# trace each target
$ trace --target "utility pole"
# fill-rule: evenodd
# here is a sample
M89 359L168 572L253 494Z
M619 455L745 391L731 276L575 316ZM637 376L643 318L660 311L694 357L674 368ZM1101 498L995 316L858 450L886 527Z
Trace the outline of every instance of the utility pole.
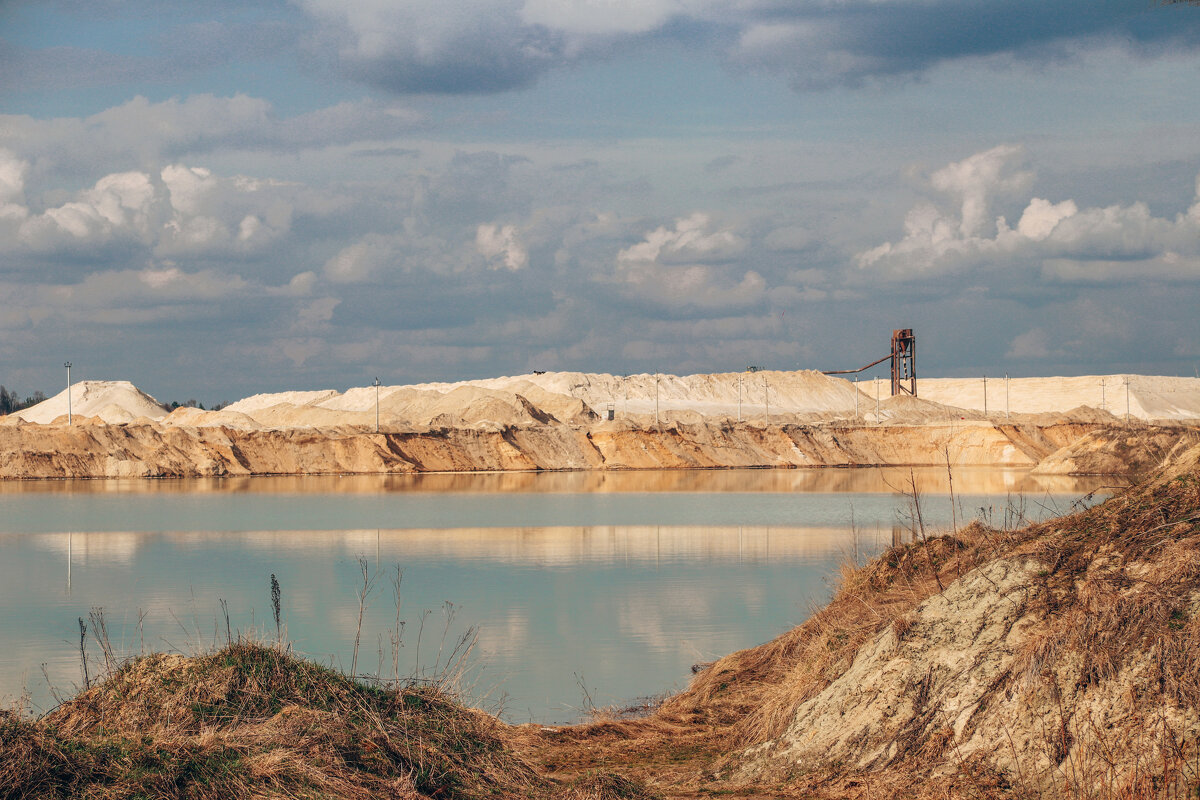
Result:
M1128 377L1125 377L1124 381L1126 392L1127 409L1126 410L1126 423L1128 427L1130 420L1130 382Z
M743 378L739 375L737 387L738 388L737 403L737 420L740 424L742 420L742 390Z
M764 427L769 424L769 390L767 378L764 374L763 378L764 384Z
M1106 410L1105 384L1105 380L1102 377L1100 387L1101 385L1101 395L1102 393L1101 407L1100 407L1102 411Z
M857 386L858 380L857 374L854 379L855 411L855 417L856 423L859 418L859 391Z
M1006 407L1006 418L1011 418L1010 405L1009 380L1008 372L1005 375L1005 385Z
M983 412L986 418L988 413L986 387L987 383L986 374L983 377Z
M654 372L654 425L658 425L659 421L659 373Z
M380 381L378 377L376 376L373 384L376 390L376 415L375 432L378 433L380 429L379 418L379 393Z
M67 388L68 410L68 424L73 425L71 387L71 379L70 375L72 366L72 363L68 361L64 365L67 371Z

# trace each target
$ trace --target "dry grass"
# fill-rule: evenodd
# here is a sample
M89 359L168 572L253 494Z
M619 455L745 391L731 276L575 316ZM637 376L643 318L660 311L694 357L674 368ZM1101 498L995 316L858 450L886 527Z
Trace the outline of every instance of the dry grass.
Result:
M372 687L271 647L242 642L209 655L189 658L161 654L135 659L37 722L23 721L10 714L0 719L0 796L8 798L149 798L310 797L315 798L526 797L546 789L547 783L505 744L505 727L489 716L463 707L437 688L425 686Z

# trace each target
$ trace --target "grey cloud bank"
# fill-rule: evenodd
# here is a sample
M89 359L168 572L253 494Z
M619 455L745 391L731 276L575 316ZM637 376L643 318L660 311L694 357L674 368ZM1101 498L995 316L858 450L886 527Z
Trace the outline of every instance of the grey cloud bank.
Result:
M1200 90L1177 72L1196 69L1197 9L1101 5L703 2L333 2L307 0L246 11L235 4L197 4L177 22L148 23L140 40L117 33L140 5L11 4L0 11L14 20L0 54L9 94L0 117L0 383L23 392L57 385L59 363L72 359L79 377L131 380L156 396L224 400L266 390L443 380L548 370L709 372L746 367L845 369L877 357L893 327L916 327L926 374L1152 372L1191 374L1200 360L1200 197ZM95 53L93 80L130 89L118 103L47 114L21 110L23 91L40 86L63 109L78 101L67 86L87 65L61 49ZM618 133L587 102L613 93L626 118ZM699 59L731 70L705 94L691 68ZM773 100L754 120L744 118L746 96ZM147 90L138 72L155 72L168 93ZM184 36L194 39L175 59L165 45ZM804 88L770 94L764 81Z

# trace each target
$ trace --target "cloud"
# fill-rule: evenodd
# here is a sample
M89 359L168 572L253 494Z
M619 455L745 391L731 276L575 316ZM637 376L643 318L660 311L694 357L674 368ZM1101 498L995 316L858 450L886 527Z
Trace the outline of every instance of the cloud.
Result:
M751 69L781 75L799 89L861 84L872 80L916 76L945 63L974 59L1041 62L1095 51L1098 45L1113 43L1146 58L1200 45L1200 20L1185 7L1140 7L1114 2L1007 0L846 0L836 3L785 3L778 0L458 0L450 5L434 0L297 0L264 6L253 21L242 20L231 3L173 4L158 9L158 18L186 20L145 41L137 53L113 53L92 47L60 46L38 49L0 40L0 88L20 91L185 81L210 71L263 64L290 70L298 62L319 79L333 73L396 93L480 94L525 88L549 71L629 53L680 46L740 70ZM124 18L141 25L142 4L58 3L73 18L54 22L79 27L98 17L109 27Z
M500 226L492 224L478 225L475 242L477 251L488 260L489 268L496 269L503 268L515 271L527 266L529 258L528 252L520 242L516 228L511 225Z
M994 197L1025 189L1032 181L1032 173L1012 170L1012 162L1021 156L1019 148L997 147L933 172L929 184L947 195L955 207L926 202L913 207L905 217L903 238L859 253L855 259L861 269L898 280L986 271L1009 274L1014 281L1020 272L1051 282L1116 282L1140 279L1200 280L1200 186L1193 206L1173 218L1155 217L1144 202L1081 209L1073 198L1055 202L1035 196L1027 201L1014 230L1003 216L991 217Z
M341 69L352 77L397 92L479 93L501 91L527 85L546 69L564 62L564 38L560 32L539 24L524 24L518 6L509 0L461 0L450 7L436 0L413 0L401 4L384 0L299 0L299 5L320 25L320 32L314 37L318 45L335 48Z
M620 251L617 257L619 264L631 264L653 262L664 264L673 264L695 262L726 261L744 248L744 242L730 230L722 230L711 233L706 232L711 222L709 216L701 212L697 212L688 217L677 220L673 230L668 230L664 225L648 233L644 241Z
M994 57L1041 62L1096 48L1097 43L1118 43L1143 56L1200 45L1200 19L1180 8L1137 9L1121 4L1067 0L1053 5L1026 0L898 0L886 3L864 0L835 3L781 3L776 0L461 0L449 8L435 0L395 3L384 0L299 0L299 6L320 26L312 41L336 52L342 70L357 79L396 92L487 93L525 87L547 71L587 59L609 58L626 49L653 47L657 43L681 44L726 60L730 65L782 74L800 89L857 84L874 78L917 75L945 62Z
M25 206L24 189L26 176L29 170L29 164L10 151L0 148L0 219L20 219L27 215L28 210Z
M1014 337L1005 355L1006 358L1017 360L1043 360L1064 355L1061 351L1051 349L1050 340L1045 330L1041 328L1034 328Z
M1021 148L1009 145L1001 145L935 171L929 180L932 187L961 201L960 216L960 230L962 237L976 236L990 220L991 201L995 196L1019 191L1026 188L1032 181L1032 174L1024 171L1009 172L1010 163L1022 155Z
M264 18L249 22L233 22L211 2L180 5L170 11L166 2L157 3L154 9L159 22L198 16L198 8L226 19L205 19L174 25L159 25L154 33L139 36L141 48L134 52L109 52L95 47L63 45L35 49L0 38L0 89L21 91L87 88L134 83L157 83L188 78L204 71L235 63L247 64L267 60L294 50L305 20L297 14L290 20ZM75 19L54 16L52 21L34 11L29 18L43 24L55 24L68 29L101 16L103 27L115 26L113 9L143 30L147 11L137 3L122 3L120 8L105 10L101 4L56 3L55 11L68 11Z
M172 164L155 173L134 171L108 174L65 202L36 211L23 204L23 174L28 170L28 163L0 151L0 231L9 234L0 239L0 251L13 254L32 253L48 256L71 254L97 260L108 256L112 247L140 253L145 260L191 256L242 257L258 253L289 231L293 213L303 191L297 185L238 176L221 178L204 168Z
M59 170L90 171L96 163L141 165L221 150L278 151L284 152L393 138L420 128L425 122L424 114L403 106L366 99L342 103L293 116L279 115L269 101L239 93L229 97L201 94L155 102L141 96L87 117L43 119L20 115L0 115L0 145Z
M1179 9L1136 9L1116 3L1099 4L1070 0L1048 5L1027 0L1005 0L985 3L978 0L902 0L885 3L857 0L835 4L793 4L787 7L765 0L739 6L737 39L728 56L736 63L786 74L797 88L818 88L841 84L856 85L873 78L916 75L945 62L1001 56L1011 59L1041 62L1093 48L1100 43L1120 43L1143 55L1165 52L1170 46L1194 48L1200 41L1200 22L1194 15L1174 13Z
M766 281L757 271L740 269L732 262L745 248L746 242L730 229L712 230L711 218L701 211L677 220L672 229L661 226L647 233L643 241L618 251L613 278L625 298L638 302L647 302L664 308L685 309L707 312L723 312L760 303L765 299Z

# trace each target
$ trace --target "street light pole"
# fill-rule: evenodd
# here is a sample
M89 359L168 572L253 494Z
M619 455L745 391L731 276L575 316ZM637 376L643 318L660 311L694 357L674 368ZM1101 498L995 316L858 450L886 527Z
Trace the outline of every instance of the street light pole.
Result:
M655 425L659 425L659 387L660 377L658 373L655 374L655 387L656 391L655 398L656 403L655 408Z
M379 421L379 393L380 381L378 377L374 377L374 385L376 389L376 419L375 432L378 433L380 428Z
M67 385L68 407L68 424L73 425L71 389L71 377L70 375L72 363L68 361L64 365L67 371Z

